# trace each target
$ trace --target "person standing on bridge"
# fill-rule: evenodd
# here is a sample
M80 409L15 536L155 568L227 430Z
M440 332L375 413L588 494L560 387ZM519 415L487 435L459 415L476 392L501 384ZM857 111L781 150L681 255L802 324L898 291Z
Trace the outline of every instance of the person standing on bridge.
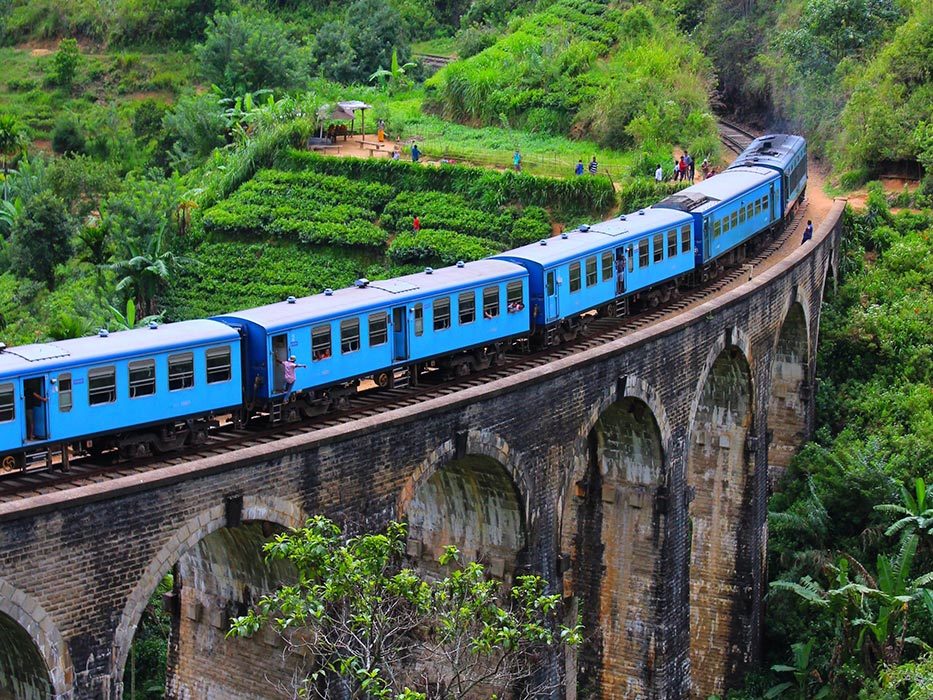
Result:
M296 380L296 368L306 368L306 365L296 363L296 356L292 355L286 360L276 360L283 368L283 377L285 384L285 392L284 403L288 403L291 399L293 386Z
M801 245L808 241L812 240L813 234L813 228L812 221L808 219L807 225L803 234Z

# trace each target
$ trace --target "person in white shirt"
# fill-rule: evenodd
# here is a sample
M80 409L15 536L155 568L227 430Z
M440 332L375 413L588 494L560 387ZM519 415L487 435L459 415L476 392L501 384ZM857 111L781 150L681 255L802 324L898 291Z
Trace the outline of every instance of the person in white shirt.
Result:
M664 172L662 167L659 163L655 172L655 178L656 182L662 182L664 178Z

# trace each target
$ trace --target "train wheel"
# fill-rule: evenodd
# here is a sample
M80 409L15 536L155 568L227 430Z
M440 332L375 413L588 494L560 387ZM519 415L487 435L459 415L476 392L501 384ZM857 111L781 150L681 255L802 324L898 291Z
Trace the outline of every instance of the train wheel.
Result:
M391 377L389 372L381 372L376 375L374 379L377 386L381 388L385 388L389 386Z
M3 472L10 472L20 468L19 463L20 460L14 455L8 455L2 458L2 462L0 462L0 466Z

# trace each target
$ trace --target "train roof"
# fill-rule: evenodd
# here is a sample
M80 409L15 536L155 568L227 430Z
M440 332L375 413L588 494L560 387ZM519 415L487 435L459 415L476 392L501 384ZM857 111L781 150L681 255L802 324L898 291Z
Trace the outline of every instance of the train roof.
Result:
M499 254L495 257L501 259L519 259L537 263L545 267L580 257L592 252L616 246L623 241L637 238L647 233L678 226L691 221L691 215L671 209L657 209L650 207L643 210L570 231L563 234Z
M135 329L110 333L104 337L99 335L38 344L9 347L0 352L0 378L33 373L40 373L65 367L79 366L197 346L204 344L237 340L238 333L226 325L208 320L194 320L159 325L155 328Z
M241 320L257 324L269 331L282 330L318 320L341 317L350 313L362 313L371 309L404 304L414 299L420 299L479 285L527 276L527 271L521 266L501 260L486 259L437 269L427 268L422 272L392 279L371 281L359 280L356 286L334 290L306 297L293 299L213 317L218 320L233 321Z
M704 213L718 206L722 201L734 198L777 177L777 173L772 169L761 167L744 167L742 168L730 169L677 192L661 201L655 206L669 208L692 213Z
M801 136L785 134L770 134L755 139L733 162L727 170L748 166L757 166L775 167L783 169L789 164L794 155L798 153L806 144L805 139Z

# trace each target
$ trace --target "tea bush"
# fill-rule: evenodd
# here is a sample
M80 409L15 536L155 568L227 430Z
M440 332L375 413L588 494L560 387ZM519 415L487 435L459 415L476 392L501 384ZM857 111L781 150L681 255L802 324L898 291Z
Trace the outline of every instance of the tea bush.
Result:
M417 262L448 265L461 261L474 261L501 252L505 249L504 245L496 241L442 229L423 229L417 232L406 232L395 237L389 247L388 256L397 263L410 263Z

